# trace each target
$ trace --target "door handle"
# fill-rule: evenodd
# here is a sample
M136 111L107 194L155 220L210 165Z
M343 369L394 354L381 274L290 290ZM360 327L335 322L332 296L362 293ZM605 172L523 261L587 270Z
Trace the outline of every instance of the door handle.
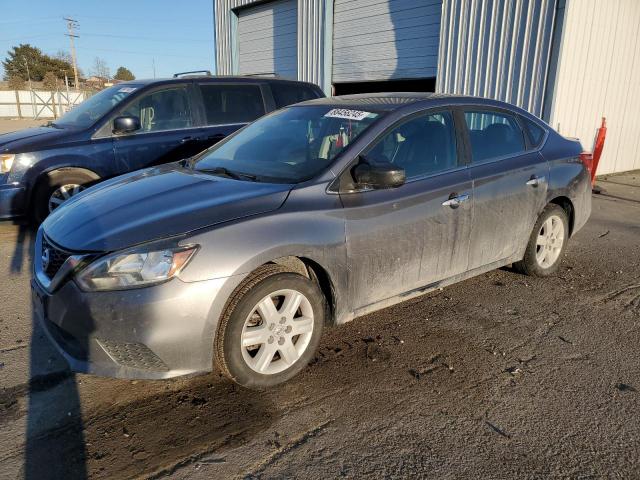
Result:
M452 208L457 208L463 203L469 200L469 198L470 198L468 194L464 194L458 195L452 194L452 195L449 199L442 203L443 206L448 206Z
M185 136L187 137L183 137L180 141L180 143L184 144L186 143L193 142L199 140L199 138L197 137L189 136Z
M538 177L534 175L526 182L526 185L536 187L544 183L545 179L545 177L544 176Z

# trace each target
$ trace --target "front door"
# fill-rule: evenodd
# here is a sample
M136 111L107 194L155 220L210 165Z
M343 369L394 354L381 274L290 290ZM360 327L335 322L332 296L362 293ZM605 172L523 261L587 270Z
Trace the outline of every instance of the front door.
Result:
M402 122L380 138L363 154L369 162L383 161L393 163L405 169L407 182L396 189L361 191L341 194L346 220L346 239L351 302L354 310L414 289L419 289L466 270L472 207L472 185L458 148L453 118L449 111L419 113Z
M126 106L119 114L135 116L140 119L141 129L135 132L114 137L114 148L116 168L119 174L189 157L201 151L200 138L202 132L197 124L193 111L189 84L164 87L150 91Z
M474 221L469 254L469 269L507 260L525 248L538 214L545 205L549 171L547 163L538 151L528 151L522 129L513 115L500 111L466 111L465 118L468 129L472 157L469 171L473 184L474 206Z

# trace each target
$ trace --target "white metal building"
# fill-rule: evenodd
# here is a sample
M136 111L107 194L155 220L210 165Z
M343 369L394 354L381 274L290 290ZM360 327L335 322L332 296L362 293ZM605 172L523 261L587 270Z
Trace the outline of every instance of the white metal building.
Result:
M273 74L317 83L329 94L380 91L433 91L468 94L495 98L516 104L543 118L565 135L581 138L585 149L591 149L595 133L603 116L607 118L608 133L598 174L640 169L640 0L214 0L217 74Z

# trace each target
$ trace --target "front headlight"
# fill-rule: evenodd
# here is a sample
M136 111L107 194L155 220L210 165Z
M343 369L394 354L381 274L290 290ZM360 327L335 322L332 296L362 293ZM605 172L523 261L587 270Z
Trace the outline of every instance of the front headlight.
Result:
M148 251L142 250L136 250L114 253L98 259L77 274L76 281L84 291L94 291L117 290L142 287L164 282L174 277L187 263L196 251L198 246L189 246Z
M15 154L0 154L0 174L9 173L13 164L15 158Z

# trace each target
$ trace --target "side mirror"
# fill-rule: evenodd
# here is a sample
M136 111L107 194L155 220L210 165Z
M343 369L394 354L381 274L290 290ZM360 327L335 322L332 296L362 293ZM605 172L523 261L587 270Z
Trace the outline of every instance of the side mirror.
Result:
M115 118L113 122L113 133L117 134L121 134L130 133L140 129L141 127L140 119L135 116L121 116Z
M361 159L361 162L354 168L353 173L355 181L358 185L375 189L397 188L406 182L405 170L389 162L382 162L370 163L365 159Z

